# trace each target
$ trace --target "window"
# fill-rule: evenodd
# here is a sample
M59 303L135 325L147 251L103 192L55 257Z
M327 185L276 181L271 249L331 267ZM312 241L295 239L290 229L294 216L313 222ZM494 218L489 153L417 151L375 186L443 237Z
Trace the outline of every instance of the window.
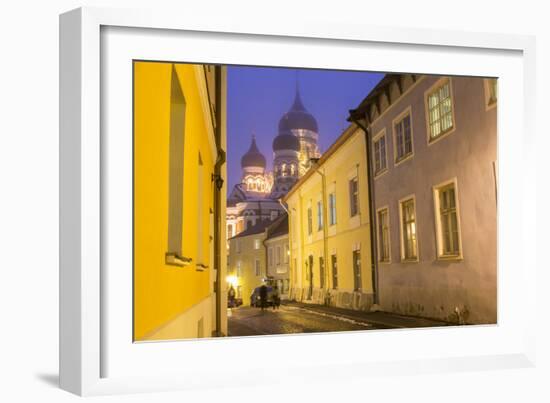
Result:
M184 189L184 163L185 122L186 102L175 68L172 68L170 110L169 172L168 217L168 242L165 260L167 264L182 266L191 262L191 259L183 257L182 254L184 207L183 199Z
M389 226L389 218L388 209L386 208L378 211L378 227L379 249L379 262L388 262L390 261Z
M276 219L278 216L278 211L276 210L271 210L270 215L270 217L272 221Z
M428 94L427 101L428 117L430 141L434 140L443 134L449 131L453 128L453 118L451 94L450 81L446 80L443 84L438 86Z
M268 252L268 264L271 268L273 265L273 248L271 247L269 247Z
M415 212L415 204L414 197L401 202L401 209L402 231L402 245L401 256L402 260L415 260L418 258L417 245L416 217Z
M459 219L457 210L456 189L454 182L435 189L434 197L436 216L436 221L438 248L438 256L443 258L448 257L459 257L461 254L461 244L459 226Z
M317 203L317 217L318 231L319 231L323 229L323 208L322 203L323 202L319 201Z
M255 270L255 276L257 276L257 277L261 275L260 259L255 259L255 266L254 264Z
M337 260L337 256L338 255L335 254L331 255L332 277L332 288L337 290L338 286L338 275Z
M310 207L308 207L307 212L307 216L308 234L311 235L312 233L312 208Z
M255 239L254 242L254 248L255 250L259 250L261 245L261 240L259 239Z
M411 116L409 111L405 116L394 124L395 148L395 161L398 162L413 154L412 153L412 145L411 122Z
M374 172L376 176L386 170L387 166L386 157L386 139L385 134L380 135L382 136L377 136L374 140L374 163L375 167Z
M319 261L320 279L320 288L325 288L325 272L324 261L323 257L319 257Z
M330 213L329 220L329 224L331 225L335 225L336 223L336 197L335 193L331 193L330 195L329 193L329 215Z
M289 259L290 254L289 247L286 243L284 246L284 257L283 255L284 263L288 265Z
M278 246L276 248L276 255L275 253L276 259L276 265L279 266L281 262L281 248L282 247Z
M360 250L356 250L354 251L353 252L353 260L354 282L354 290L356 291L360 291L362 287L361 286L361 259Z
M349 181L349 186L350 208L350 216L352 217L358 214L359 212L358 186L358 181L357 176Z

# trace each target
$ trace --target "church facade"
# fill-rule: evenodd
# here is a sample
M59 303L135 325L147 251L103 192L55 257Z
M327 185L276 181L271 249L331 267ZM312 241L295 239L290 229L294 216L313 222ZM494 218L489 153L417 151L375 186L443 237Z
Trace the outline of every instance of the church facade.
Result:
M318 145L318 127L316 119L307 110L302 102L300 93L297 87L294 101L290 109L281 118L278 125L278 132L272 143L273 171L267 171L266 159L263 153L259 150L253 134L249 150L241 157L241 180L232 190L228 197L226 214L227 238L231 238L259 223L266 220L273 221L286 212L280 200L309 168L312 159L319 158L321 154Z

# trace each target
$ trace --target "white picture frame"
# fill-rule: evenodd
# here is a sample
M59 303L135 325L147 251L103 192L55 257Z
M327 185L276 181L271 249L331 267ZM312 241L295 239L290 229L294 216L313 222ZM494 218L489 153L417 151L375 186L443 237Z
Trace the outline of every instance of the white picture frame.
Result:
M527 185L523 174L528 155L534 134L535 40L529 36L402 28L389 29L359 24L355 25L306 19L299 25L232 18L215 20L167 11L80 8L60 16L60 384L63 389L81 395L146 392L168 390L291 382L325 378L327 382L359 376L529 367L535 363L535 324L517 311L535 311L536 266L534 255L526 252L528 235L536 232L534 212L525 207L535 202L535 192L515 192ZM101 321L110 313L110 306L105 303L101 277L102 253L102 188L107 173L101 170L105 156L102 141L102 93L112 89L102 87L102 29L116 27L147 36L153 32L170 32L170 37L156 51L169 55L177 35L192 32L195 37L216 33L216 40L239 41L253 48L294 45L311 50L311 60L298 62L295 67L314 67L363 69L367 66L358 52L387 52L387 60L373 59L370 70L399 71L391 51L430 55L432 51L446 54L450 61L470 57L502 58L502 65L479 64L476 75L484 76L510 65L503 78L499 102L499 179L507 179L499 185L499 324L495 326L478 326L438 329L356 332L308 336L304 335L259 337L141 344L140 351L152 362L164 362L163 370L133 373L121 365L116 372L107 370L105 362L117 354L105 347L110 342ZM235 47L231 56L211 53L209 60L189 60L203 62L272 65L273 54L266 51L244 52ZM429 58L411 58L409 71L428 73L473 74L474 67L437 61L428 66ZM278 354L286 351L289 357L275 374L260 371L267 365L253 361L266 347ZM241 352L242 363L235 374L229 374L218 364L235 357L230 354L237 349ZM315 347L321 342L326 345L342 346L338 357L316 357ZM507 298L514 283L523 296L521 309ZM357 55L352 58L321 61L320 54L330 48L337 56ZM511 247L510 233L521 234L523 241ZM405 338L417 347L413 351L400 344ZM519 152L523 163L521 171L513 161ZM158 34L144 49L160 40ZM180 357L177 361L168 362L170 356ZM521 275L512 271L521 266ZM255 372L253 380L245 374ZM465 346L455 344L460 339Z

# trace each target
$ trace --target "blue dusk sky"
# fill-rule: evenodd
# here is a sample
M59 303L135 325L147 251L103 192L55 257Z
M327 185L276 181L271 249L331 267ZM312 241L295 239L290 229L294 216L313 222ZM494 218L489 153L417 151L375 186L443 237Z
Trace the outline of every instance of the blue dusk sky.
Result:
M273 157L272 142L277 133L279 120L290 108L294 99L297 80L304 106L316 118L319 129L319 145L322 153L330 146L348 125L347 119L349 110L355 108L384 76L380 73L279 68L228 66L227 81L227 146L228 192L240 181L241 173L240 159L249 148L252 134L255 133L258 147L267 159L267 170L271 170Z

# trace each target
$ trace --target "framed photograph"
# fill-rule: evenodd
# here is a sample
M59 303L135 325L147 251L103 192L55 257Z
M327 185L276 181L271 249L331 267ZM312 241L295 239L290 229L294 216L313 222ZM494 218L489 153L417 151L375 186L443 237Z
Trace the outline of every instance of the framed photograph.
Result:
M279 22L260 26L253 21L214 21L178 13L84 8L60 16L60 387L80 395L90 395L293 382L303 378L337 380L352 376L528 367L534 365L534 328L524 313L534 307L535 265L525 240L535 229L533 198L525 173L534 163L525 158L532 138L534 80L534 38L524 36L376 27L307 21L300 27Z

